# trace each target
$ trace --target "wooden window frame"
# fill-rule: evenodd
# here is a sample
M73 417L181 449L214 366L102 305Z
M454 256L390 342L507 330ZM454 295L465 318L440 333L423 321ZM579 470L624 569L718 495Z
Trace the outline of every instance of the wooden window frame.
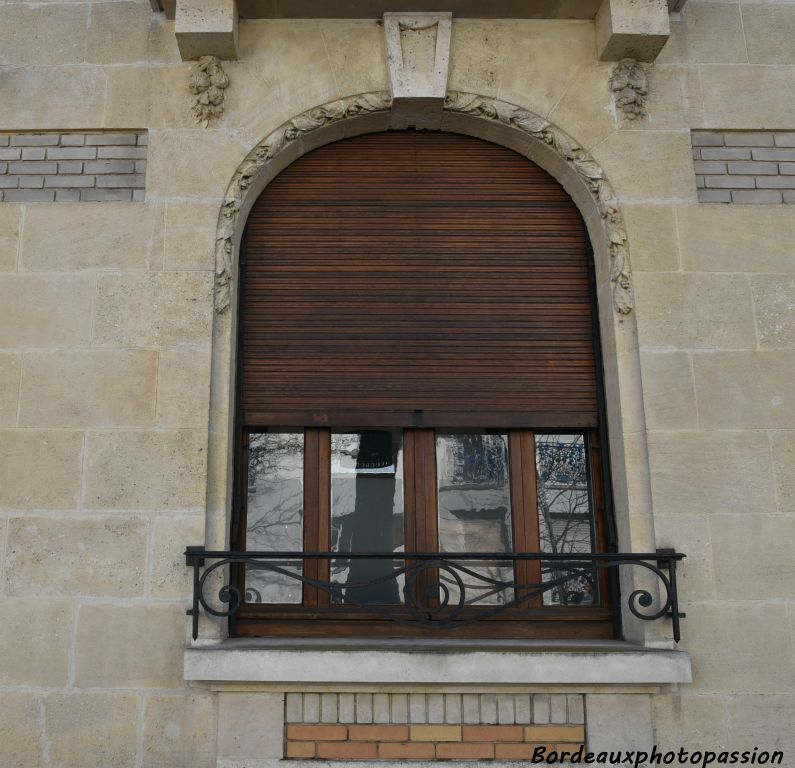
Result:
M398 624L351 605L332 605L329 592L304 584L302 604L245 603L232 621L229 632L235 636L308 637L367 637L552 638L612 638L614 619L611 581L603 571L598 578L600 602L593 606L543 606L541 595L529 599L524 606L454 630L435 630ZM404 476L404 528L406 552L436 552L439 548L436 465L436 430L410 427L403 430ZM535 433L550 434L551 430L512 429L507 431L513 548L516 553L540 552L540 538L537 508ZM303 552L330 552L331 507L330 428L304 428ZM606 521L598 431L570 429L554 430L555 434L585 434L592 525L596 551L607 551L609 535ZM535 561L514 561L515 579L521 584L541 581L541 562ZM304 576L321 581L330 581L330 560L311 559L303 561ZM241 501L236 550L245 551L246 509L245 489ZM239 567L235 576L237 589L245 596L245 574ZM264 427L243 429L242 458L246 461L246 433L266 431ZM428 572L417 584L418 593L431 583L434 576ZM393 612L411 618L398 605Z
M615 546L600 341L592 253L586 232L584 236L588 271L597 413L537 409L524 412L486 411L379 410L371 404L355 412L292 410L268 410L273 404L244 411L242 393L242 331L238 335L234 486L230 547L245 552L247 477L246 430L254 432L273 427L304 428L304 552L330 551L330 474L317 471L320 465L330 466L329 430L338 424L355 429L402 427L404 431L404 499L406 552L432 551L438 548L435 432L486 428L508 432L514 551L531 551L538 538L534 434L586 434L595 552L611 552ZM601 604L597 606L574 607L542 606L540 596L531 600L525 609L452 630L434 631L424 627L402 626L349 606L331 605L328 593L306 586L302 605L245 604L230 620L230 636L295 637L397 637L461 639L472 638L603 639L620 637L620 614L617 603L618 583L616 568L599 572ZM515 561L516 580L531 582L540 580L539 561ZM304 573L323 582L329 579L329 561L304 560ZM245 296L247 236L245 232L240 251L239 296ZM235 565L232 582L245 595L243 568ZM242 300L238 307L238 330L242 329L245 310Z

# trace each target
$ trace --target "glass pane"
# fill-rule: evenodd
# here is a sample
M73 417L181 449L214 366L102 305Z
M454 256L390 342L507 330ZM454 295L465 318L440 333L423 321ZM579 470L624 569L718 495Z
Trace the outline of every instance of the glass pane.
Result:
M490 434L483 432L436 433L439 546L440 552L479 552L492 553L509 552L512 548L512 533L507 434ZM510 582L514 579L511 562L496 560L492 561L471 561L459 563L477 575L458 572L464 583L466 604L493 605L509 602L514 598L512 589L502 589L491 581ZM450 601L454 606L460 598L460 588L453 577L441 571L440 580L450 591Z
M253 551L303 551L303 460L304 440L303 431L249 433L246 549ZM302 585L300 580L266 569L246 565L246 598L248 602L279 603L302 603ZM270 561L269 564L298 575L302 573L302 562Z
M590 499L589 474L584 436L580 434L536 434L537 493L541 551L551 553L591 553L594 549L593 521ZM589 571L570 580L565 580L572 567L563 562L548 562L542 562L542 576L544 581L561 580L560 584L544 594L544 605L591 605L598 602L596 576L595 571Z
M377 429L379 430L333 431L331 435L331 549L335 552L399 552L404 550L403 455L402 430ZM403 577L392 577L393 572L404 565L402 560L337 559L331 563L331 580L342 587L331 599L337 603L372 603L391 604L403 601Z

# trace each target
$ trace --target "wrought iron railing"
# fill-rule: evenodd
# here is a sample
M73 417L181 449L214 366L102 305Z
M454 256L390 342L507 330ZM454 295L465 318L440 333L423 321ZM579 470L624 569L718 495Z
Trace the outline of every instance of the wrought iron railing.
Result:
M185 549L186 564L193 569L193 602L186 614L192 617L193 638L197 639L200 610L213 617L228 618L236 616L244 604L262 602L257 588L247 587L244 594L238 586L240 567L252 570L260 579L263 572L283 582L295 581L329 594L332 604L354 605L376 616L402 624L440 630L452 630L502 614L520 611L547 594L555 594L558 605L582 604L583 592L595 597L599 590L599 575L611 569L633 567L643 569L658 582L655 596L652 585L647 583L632 590L626 599L628 609L638 620L651 621L666 617L671 620L674 641L680 640L680 619L685 615L679 611L675 565L686 556L668 548L644 554L612 553L565 554L527 553L409 553L403 552L333 553L209 551L199 546ZM302 563L319 560L340 565L356 560L387 561L379 577L360 581L324 581L304 575ZM497 578L499 571L520 562L535 562L542 579L528 583ZM403 601L390 604L369 600L361 595L372 594L372 589L391 581L400 586ZM216 597L209 599L205 591L217 591Z

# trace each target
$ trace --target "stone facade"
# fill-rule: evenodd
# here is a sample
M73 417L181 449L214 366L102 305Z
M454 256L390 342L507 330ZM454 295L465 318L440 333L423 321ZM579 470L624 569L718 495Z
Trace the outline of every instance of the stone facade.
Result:
M234 226L223 230L231 181L241 178L248 153L297 117L367 94L390 93L385 29L379 19L240 19L223 40L233 40L237 59L224 61L223 111L205 126L195 123L192 64L182 60L174 23L144 0L0 4L0 186L5 178L37 177L42 187L4 187L0 203L0 766L31 768L248 768L276 765L285 755L285 722L315 726L306 709L318 697L319 725L342 726L346 738L288 738L288 743L412 743L350 733L356 722L339 714L359 694L389 708L388 726L412 726L394 719L403 699L461 704L460 720L417 725L461 728L461 741L434 737L427 744L463 744L465 726L581 725L589 749L782 749L795 762L795 219L784 201L790 187L764 187L760 179L786 179L789 156L762 156L759 151L792 152L784 142L795 130L795 4L692 0L669 18L670 38L658 15L634 58L647 60L643 112L630 119L616 103L610 81L616 58L598 58L621 45L614 28L608 41L594 19L452 19L447 93L477 95L483 104L513 105L523 123L447 109L442 129L466 132L521 150L560 180L576 201L592 234L604 359L616 521L621 548L627 552L673 547L689 555L679 570L681 609L687 614L679 647L692 660L692 683L683 674L639 677L610 648L575 653L581 666L539 648L503 669L503 650L445 649L432 680L412 667L413 653L372 648L372 666L349 670L335 661L345 650L305 662L305 671L341 668L351 681L298 677L295 664L279 669L280 676L244 675L257 667L241 649L221 680L183 676L185 649L205 649L221 639L222 624L204 617L194 645L185 609L190 606L191 572L183 565L185 544L228 544L234 316L214 309L219 273L226 269L234 302L236 253L245 213L261 187L304 150L351 134L389 128L389 109L344 115L287 144L242 196ZM776 174L745 168L755 191L774 191L769 204L729 193L732 205L710 205L708 177L732 178L734 161L777 165ZM627 635L648 653L671 653L670 626L624 624ZM105 187L98 162L147 163L123 187ZM633 298L627 312L615 311L615 245ZM122 137L136 157L105 156L91 137ZM124 200L63 198L60 190L124 189ZM716 140L751 155L717 160L704 154ZM593 190L604 179L625 240ZM55 148L96 148L96 157L47 157ZM94 186L53 186L63 176L94 179ZM513 700L514 723L502 723L499 701ZM477 667L467 679L444 679L445 670ZM336 700L336 720L323 720L322 701ZM468 723L467 703L478 699L480 723ZM42 136L56 144L16 143L20 136ZM12 163L51 163L25 174ZM618 18L623 4L611 2L605 13ZM532 703L533 715L525 724L518 713Z

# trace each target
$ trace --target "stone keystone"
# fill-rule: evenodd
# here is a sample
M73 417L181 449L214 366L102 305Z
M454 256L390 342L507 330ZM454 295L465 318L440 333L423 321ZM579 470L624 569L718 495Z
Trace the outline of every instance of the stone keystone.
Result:
M452 13L418 13L410 14L384 13L384 22L388 66L392 96L391 127L401 129L409 127L439 129L441 122L447 85L450 55Z

